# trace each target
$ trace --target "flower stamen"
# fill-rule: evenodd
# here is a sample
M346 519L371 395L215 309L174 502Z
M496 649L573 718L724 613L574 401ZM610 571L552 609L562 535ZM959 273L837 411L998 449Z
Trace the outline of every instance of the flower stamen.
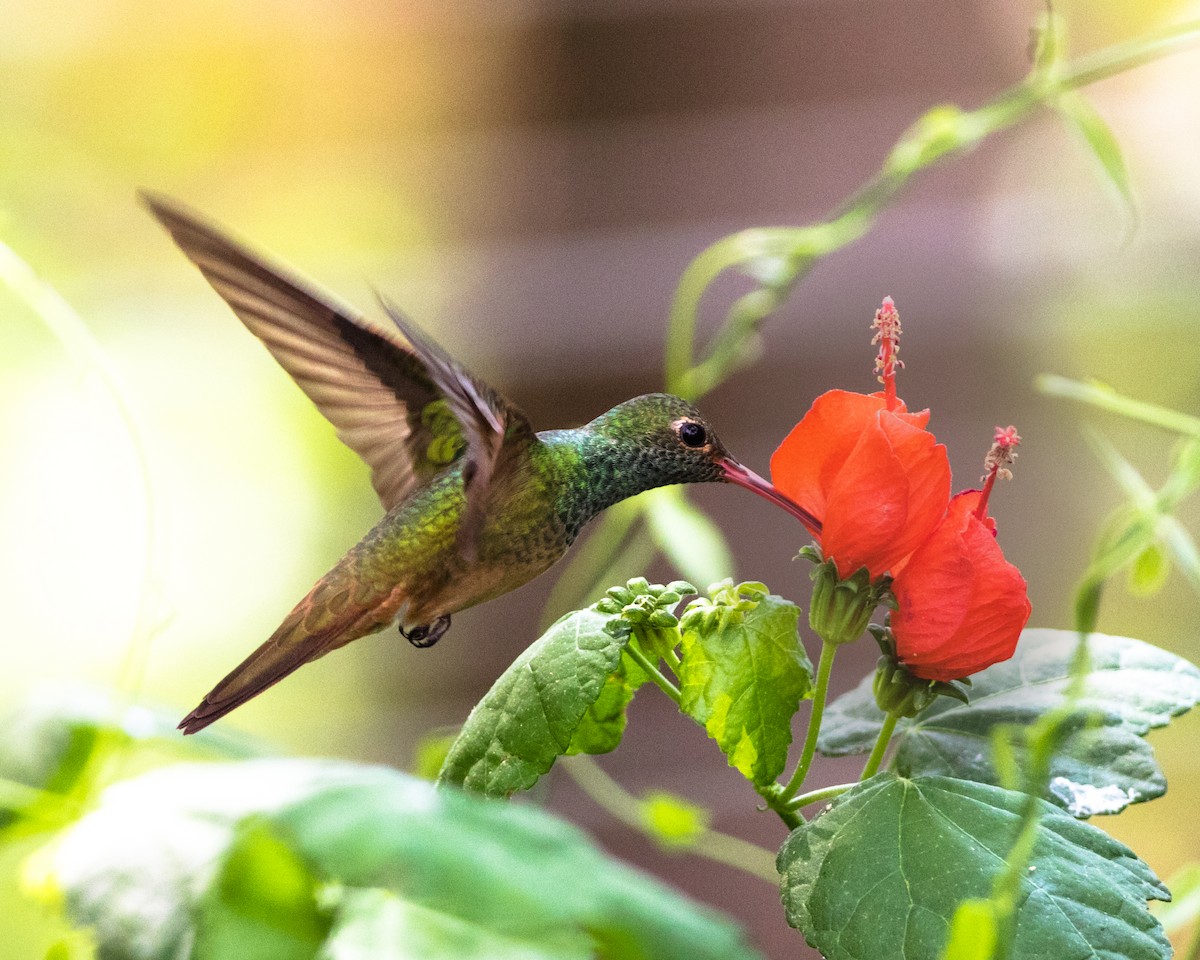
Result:
M899 315L892 298L888 296L883 299L880 309L876 311L872 325L876 332L871 342L880 346L879 353L875 362L875 369L878 381L883 384L886 407L889 411L895 411L899 405L895 382L897 370L904 367L903 361L898 359L899 339L902 332Z
M993 444L986 457L984 463L986 472L982 479L984 485L979 501L974 513L981 520L987 516L987 504L997 476L1003 479L1011 479L1012 475L1008 468L1017 458L1016 447L1022 442L1015 427L1011 425L1007 427L996 427Z

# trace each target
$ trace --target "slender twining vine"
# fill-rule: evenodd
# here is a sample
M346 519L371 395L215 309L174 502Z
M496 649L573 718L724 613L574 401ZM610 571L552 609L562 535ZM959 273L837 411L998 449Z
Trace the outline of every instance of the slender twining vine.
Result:
M23 868L24 889L59 912L65 928L47 958L116 960L519 957L719 959L760 957L733 923L619 863L535 805L487 802L527 791L558 764L594 802L659 844L779 885L787 921L827 957L974 960L1098 954L1148 960L1170 955L1163 926L1146 904L1170 894L1138 855L1085 821L1163 795L1167 784L1144 736L1200 702L1200 669L1140 640L1097 633L1101 597L1115 575L1127 571L1134 590L1158 590L1173 564L1200 587L1200 554L1174 511L1200 484L1200 420L1057 377L1042 380L1043 389L1183 436L1170 477L1156 490L1105 440L1093 445L1130 500L1108 520L1080 581L1074 630L1030 628L1026 580L1005 556L988 506L1012 471L1021 438L1014 426L996 427L977 488L955 493L946 449L929 429L930 411L910 412L899 385L900 316L890 297L875 312L876 392L829 387L782 441L770 464L774 487L801 507L795 542L813 583L806 609L760 582L720 579L730 564L720 529L672 487L609 510L550 596L551 623L496 681L455 735L426 743L420 766L439 783L348 762L272 758L266 748L212 731L181 741L170 717L126 703L41 702L0 728L0 839L45 837ZM1050 107L1075 124L1127 202L1130 185L1114 137L1077 92L1090 83L1165 55L1200 35L1198 22L1068 62L1059 21L1047 15L1038 31L1032 70L1022 81L979 108L935 107L892 147L880 170L822 224L741 231L703 250L682 276L668 323L665 388L694 400L751 361L758 329L820 259L860 239L913 176ZM650 685L702 728L780 830L777 852L715 830L704 807L664 790L633 794L591 758L621 745L632 699ZM76 316L18 260L0 247L0 277L105 379L140 452L134 408ZM700 306L715 278L732 269L751 282L704 345L698 344ZM876 669L847 695L828 696L839 648L870 638L880 647ZM141 611L123 687L135 692L153 622L153 525ZM858 778L831 786L815 779L823 756L861 756ZM662 551L686 579L658 585L634 574ZM133 779L104 761L114 745L154 770ZM1200 898L1183 896L1171 929L1195 919ZM815 669L801 638L811 632L820 646ZM807 699L805 732L793 743L793 722Z

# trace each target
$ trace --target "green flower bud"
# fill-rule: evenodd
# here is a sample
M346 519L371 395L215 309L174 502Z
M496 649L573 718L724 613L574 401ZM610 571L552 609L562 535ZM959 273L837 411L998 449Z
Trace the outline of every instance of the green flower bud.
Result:
M814 567L811 576L815 584L809 614L810 627L824 641L838 645L855 641L867 630L872 614L885 595L889 581L885 580L872 584L868 568L862 567L847 579L840 579L834 561L825 561Z

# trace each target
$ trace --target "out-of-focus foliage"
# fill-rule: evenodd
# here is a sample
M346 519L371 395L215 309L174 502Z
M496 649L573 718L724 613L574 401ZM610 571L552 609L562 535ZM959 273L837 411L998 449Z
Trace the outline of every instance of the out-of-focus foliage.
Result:
M31 887L48 903L61 904L72 924L88 930L102 960L164 960L184 954L193 958L440 957L590 957L601 951L606 957L754 957L733 926L598 852L574 829L537 810L501 805L446 791L387 769L323 761L260 759L229 763L173 763L108 788L89 812L59 820L60 833L33 860ZM30 718L17 716L11 728L40 730L47 741L61 742L85 729L105 741L108 761L152 762L122 727L38 708ZM38 781L53 793L69 764ZM40 816L37 808L11 809L12 822ZM71 748L74 769L87 765ZM201 737L189 749L206 753Z

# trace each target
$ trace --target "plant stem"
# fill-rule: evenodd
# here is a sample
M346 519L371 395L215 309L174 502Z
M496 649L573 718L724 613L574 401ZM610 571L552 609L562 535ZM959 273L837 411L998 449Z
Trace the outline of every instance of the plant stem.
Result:
M810 791L790 799L785 806L790 810L797 810L809 805L837 797L851 789L857 784L854 783L844 783Z
M866 763L860 776L860 782L875 775L883 759L899 718L896 713L887 713L885 717L883 724L873 749Z
M636 641L626 644L625 651L647 674L654 683L679 706L681 700L681 693L678 687L659 670L657 664L651 662Z
M655 838L655 834L647 829L642 813L644 801L628 791L604 771L597 762L587 755L577 755L567 759L561 766L581 789L595 802L617 820L642 833ZM778 875L774 867L774 856L771 851L735 836L704 828L693 844L677 849L721 863L774 884L778 882Z
M827 642L823 642L818 668L811 715L801 756L795 771L777 798L785 803L796 796L805 779L814 757L828 690L830 676L838 645Z
M1200 419L1174 410L1124 396L1098 384L1075 380L1057 375L1043 374L1036 379L1036 389L1046 394L1080 402L1186 436L1200 437Z
M1161 58L1198 39L1200 21L1189 21L1154 35L1105 48L1077 61L1075 65L1051 76L1036 70L975 110L947 113L955 108L934 108L908 129L892 149L882 167L824 222L802 227L745 230L721 238L700 253L685 269L671 306L665 348L665 379L668 389L693 401L725 379L743 360L748 342L764 319L775 310L820 259L858 240L872 228L875 218L916 175L948 157L967 153L988 137L1024 121L1040 107L1053 104L1060 95ZM702 298L718 275L737 267L758 278L757 288L736 300L702 358L696 355L696 327Z

